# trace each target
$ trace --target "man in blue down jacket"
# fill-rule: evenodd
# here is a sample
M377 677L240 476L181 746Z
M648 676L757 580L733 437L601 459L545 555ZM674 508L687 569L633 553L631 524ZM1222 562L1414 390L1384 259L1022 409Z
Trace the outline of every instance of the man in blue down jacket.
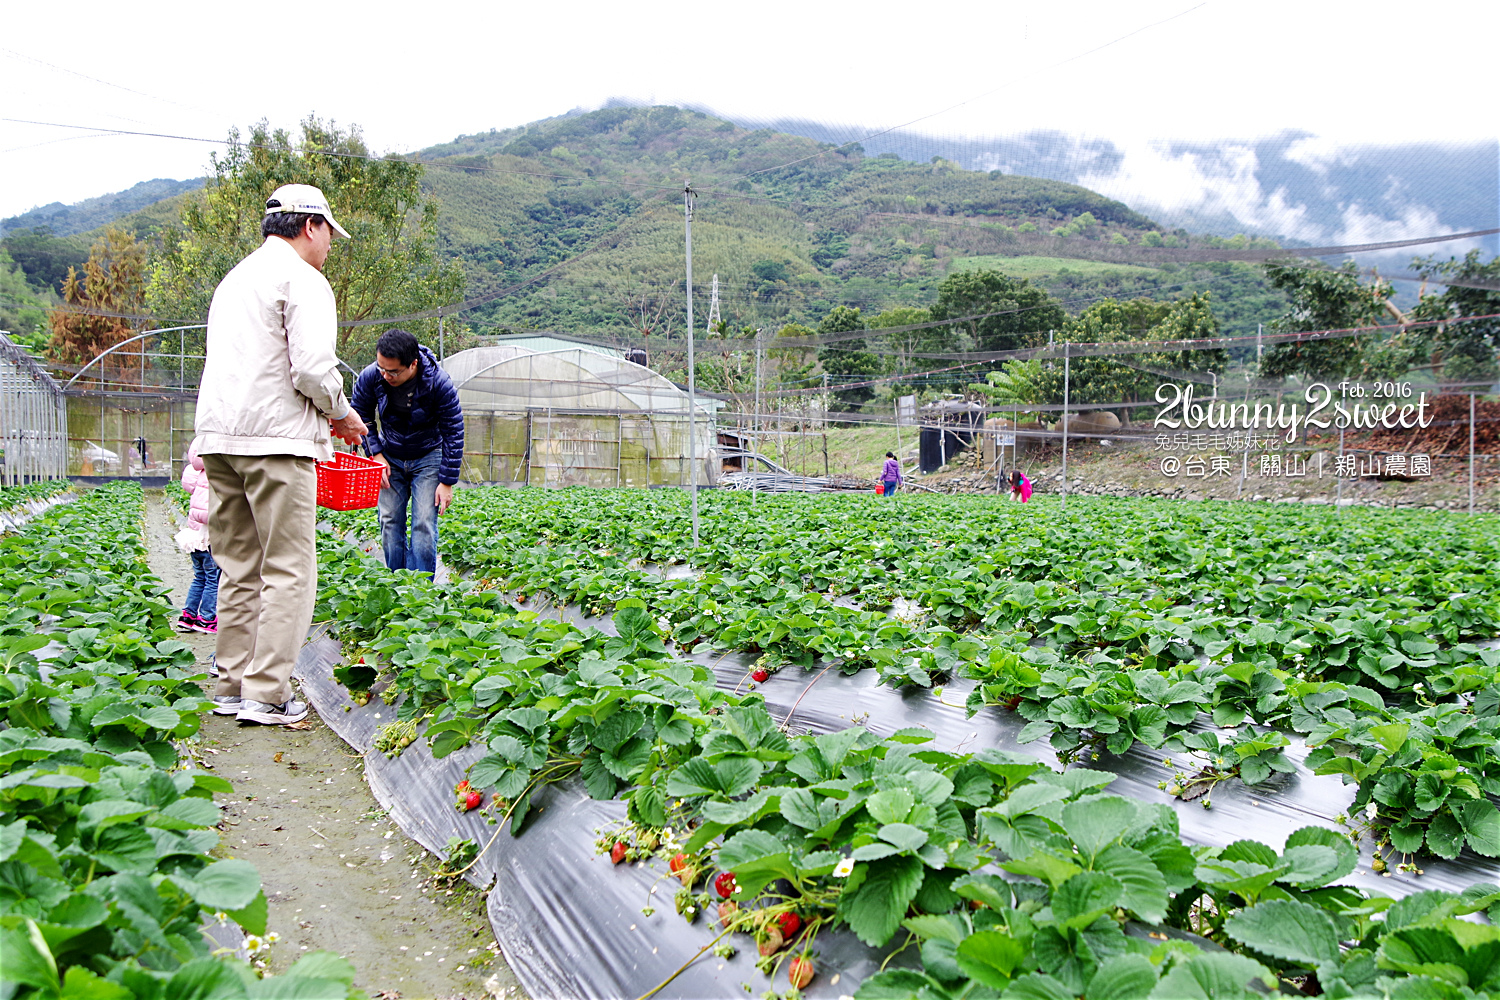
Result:
M376 363L363 370L355 381L351 405L374 431L364 438L370 457L385 466L378 508L386 567L433 573L436 567L437 515L446 511L459 476L463 452L464 423L456 388L431 351L406 330L390 329L378 341ZM408 501L411 507L410 534L407 530Z

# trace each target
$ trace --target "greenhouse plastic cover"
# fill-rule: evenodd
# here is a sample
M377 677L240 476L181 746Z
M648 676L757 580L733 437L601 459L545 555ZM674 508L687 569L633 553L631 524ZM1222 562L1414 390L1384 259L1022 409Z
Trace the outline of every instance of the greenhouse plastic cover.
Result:
M581 348L535 353L526 351L479 368L480 362L461 361L451 371L463 407L486 410L519 411L551 407L559 410L676 412L688 413L688 394L657 372L626 360ZM711 414L716 404L713 399L700 396L696 404L700 414Z
M437 854L446 854L449 837L469 838L486 848L466 877L480 888L496 881L488 900L488 917L507 961L531 997L638 997L655 987L712 941L718 931L702 918L689 926L671 905L678 884L656 863L615 867L595 850L596 830L624 817L624 803L591 800L576 781L550 787L536 798L540 808L518 838L487 824L477 815L456 812L452 790L484 748L475 745L436 761L420 738L393 761L370 749L377 728L395 719L395 709L376 698L364 707L354 706L331 672L343 659L337 642L323 636L305 646L297 670L305 695L330 727L366 757L366 776L376 797L406 833ZM789 732L827 732L859 724L883 736L912 725L929 728L938 747L967 753L993 746L1032 754L1060 768L1047 743L1017 744L1024 719L990 708L968 718L963 704L971 684L958 681L937 692L879 686L873 670L847 676L833 669L787 667L758 687L774 717L787 720ZM1233 780L1214 789L1212 809L1174 799L1157 787L1171 772L1162 765L1162 753L1138 746L1121 756L1103 754L1089 766L1118 775L1107 790L1141 801L1166 803L1178 813L1184 841L1220 846L1247 837L1280 849L1287 835L1308 824L1340 829L1335 817L1349 808L1355 790L1335 776L1314 776L1303 768L1251 788ZM1455 861L1424 859L1422 876L1374 873L1367 839L1356 871L1342 882L1395 897L1426 889L1459 891L1476 882L1500 882L1500 861L1465 853ZM755 952L736 934L737 956L727 961L707 952L658 994L665 998L730 997L786 989L784 968L774 984L754 969ZM821 936L815 949L818 976L803 993L811 997L845 997L878 968L891 949L871 950L846 931ZM744 691L748 683L749 657L690 657L714 670L719 688ZM609 631L609 623L562 608L561 617ZM1286 753L1301 764L1306 748L1296 739Z

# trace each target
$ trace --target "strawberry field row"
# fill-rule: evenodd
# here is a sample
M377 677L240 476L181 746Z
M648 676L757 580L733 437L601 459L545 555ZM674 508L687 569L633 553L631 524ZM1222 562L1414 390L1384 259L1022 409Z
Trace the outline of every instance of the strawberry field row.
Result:
M1173 811L1104 793L1112 775L1080 769L1055 773L1028 756L995 749L964 753L937 748L928 730L904 729L884 738L860 728L790 737L769 714L760 694L721 691L706 667L672 657L670 644L695 642L668 613L675 581L647 580L638 595L600 592L597 608L614 607L614 637L519 611L495 591L389 572L344 543L325 541L320 571L321 617L336 621L351 663L338 676L356 691L388 682L382 696L398 705L396 733L424 732L436 757L476 742L486 750L469 771L470 785L494 793L484 808L518 834L541 784L577 777L594 797L625 799L628 822L597 845L617 860L658 857L683 883L674 905L688 920L714 915L721 950L750 936L782 986L796 988L815 970L818 935L844 927L875 948L904 938L916 953L859 986L860 997L1112 997L1249 996L1253 986L1333 996L1478 993L1500 987L1500 928L1458 919L1500 903L1500 887L1478 886L1466 893L1422 892L1402 902L1334 883L1352 872L1358 853L1348 836L1316 827L1300 829L1278 849L1244 839L1220 848L1183 843ZM471 495L445 525L445 553L496 579L537 571L549 556L560 579L580 579L600 560L617 560L622 573L644 572L633 560L660 561L652 539L671 531L644 516L661 499L648 495L526 493L481 510L487 498ZM933 672L1015 669L1036 706L1067 696L1039 692L1087 663L1067 636L1038 651L1020 636L929 630ZM1192 713L1208 694L1199 681L1172 679L1173 664L1143 658L1120 669L1143 686L1130 694L1161 711L1161 737L1192 741L1174 684L1193 683ZM614 531L633 535L641 547L621 552L601 538L567 543L569 516L583 524L616 502L642 505ZM1131 935L1131 921L1206 937L1230 951L1214 953L1172 934ZM925 540L907 528L908 563L875 567L874 587L915 561ZM755 586L707 565L697 582L756 594ZM1005 682L995 675L980 687L976 710ZM816 523L819 510L810 504L782 508ZM957 504L940 509L932 525L952 524ZM820 559L798 526L797 534L814 564ZM1107 719L1075 717L1113 734ZM765 566L760 588L778 586ZM758 531L773 530L764 507ZM411 737L385 741L394 753ZM1079 593L1074 578L1057 590Z
M0 993L9 998L75 998L79 1000L162 1000L185 997L349 997L354 969L330 952L306 956L282 977L262 979L250 965L225 955L204 932L208 924L231 917L251 933L264 934L268 907L255 868L245 861L217 857L219 814L213 793L233 791L228 781L183 763L174 742L196 733L210 705L196 683L206 678L189 647L172 636L167 590L148 570L142 538L142 492L135 484L116 482L47 512L18 534L0 537L0 835Z
M72 490L72 484L66 480L45 480L5 487L0 487L0 513L14 510L34 501L44 501Z
M977 680L969 707L1003 703L1031 720L1022 739L1048 738L1063 755L1145 746L1198 753L1209 764L1188 789L1236 776L1254 784L1289 768L1282 729L1304 733L1315 750L1309 766L1359 782L1357 801L1368 827L1395 853L1456 857L1465 844L1488 857L1500 854L1500 813L1487 797L1500 793L1500 704L1494 693L1500 652L1473 643L1500 634L1500 590L1494 586L1498 535L1490 523L1446 515L1098 501L1072 508L925 498L899 506L846 497L712 495L704 500L704 544L692 551L681 497L673 493L479 490L462 492L457 519L444 523L444 556L506 586L604 610L625 595L642 601L679 642L759 652L764 664L834 658L847 670L873 665L891 683L927 686L947 674ZM666 580L657 569L686 551L696 575ZM1201 722L1252 728L1228 737L1189 731ZM877 609L898 597L921 609L897 620Z

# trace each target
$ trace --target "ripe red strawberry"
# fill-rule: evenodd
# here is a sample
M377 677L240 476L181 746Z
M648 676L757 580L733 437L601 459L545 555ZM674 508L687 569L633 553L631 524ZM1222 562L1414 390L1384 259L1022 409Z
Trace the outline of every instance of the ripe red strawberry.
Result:
M470 790L465 797L465 811L471 811L480 807L483 803L483 796L480 792Z
M792 960L788 970L788 980L792 987L800 990L806 987L814 977L814 967L811 958L804 955Z
M459 793L465 793L469 788L469 780L464 780L455 785L455 791Z
M722 872L715 878L714 885L714 889L721 897L726 899L733 895L737 888L734 874L730 872Z
M768 679L770 675L768 671L762 668L759 668L752 672L752 678L756 683L764 682Z
M676 853L669 861L669 870L672 875L680 875L687 866L688 860L686 855L682 853Z
M801 930L802 922L799 915L789 911L778 915L777 922L781 934L784 939L789 941Z
M621 863L625 858L627 850L627 845L622 841L618 841L613 846L610 852L610 856L613 864L617 865Z

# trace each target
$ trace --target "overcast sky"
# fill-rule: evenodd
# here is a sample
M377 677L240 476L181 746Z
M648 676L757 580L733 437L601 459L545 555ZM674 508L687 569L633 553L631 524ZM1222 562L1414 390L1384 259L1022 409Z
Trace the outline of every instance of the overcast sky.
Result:
M753 119L795 117L876 129L903 125L941 135L1001 135L1041 127L1131 142L1168 138L1254 137L1288 129L1307 130L1328 147L1412 139L1473 140L1496 136L1494 49L1500 4L1477 0L1427 6L1350 0L1114 0L1042 4L996 0L870 5L762 0L753 4L609 3L384 5L305 2L287 8L157 1L148 5L82 0L61 8L33 2L8 8L0 52L0 117L213 139L261 118L290 127L309 113L362 126L376 151L409 151L462 134L508 127L616 98L690 104ZM211 144L0 122L0 218L55 201L70 203L156 177L186 178L205 174Z

